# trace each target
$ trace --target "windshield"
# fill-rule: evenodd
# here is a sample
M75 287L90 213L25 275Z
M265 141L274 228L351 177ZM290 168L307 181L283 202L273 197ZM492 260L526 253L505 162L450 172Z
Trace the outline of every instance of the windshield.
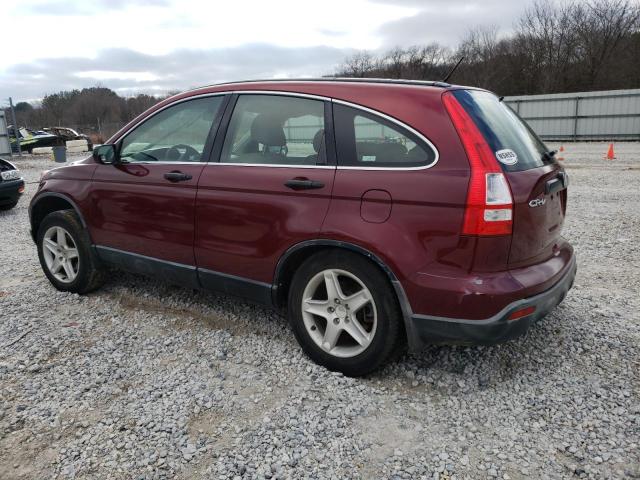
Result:
M474 121L492 150L505 172L521 171L543 166L555 161L544 153L549 150L540 139L526 123L510 108L489 92L474 90L455 90L454 95Z

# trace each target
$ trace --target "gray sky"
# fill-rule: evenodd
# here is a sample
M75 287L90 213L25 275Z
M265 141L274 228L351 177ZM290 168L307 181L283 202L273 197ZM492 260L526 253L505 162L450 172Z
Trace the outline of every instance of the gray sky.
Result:
M324 0L311 2L302 0L235 0L229 3L203 0L23 0L2 3L0 16L9 20L3 24L5 42L0 62L0 105L11 95L15 101L39 99L48 93L100 84L116 90L119 94L160 93L224 81L255 78L315 76L332 73L345 57L359 50L375 50L435 42L453 47L470 27L494 24L507 33L530 0Z

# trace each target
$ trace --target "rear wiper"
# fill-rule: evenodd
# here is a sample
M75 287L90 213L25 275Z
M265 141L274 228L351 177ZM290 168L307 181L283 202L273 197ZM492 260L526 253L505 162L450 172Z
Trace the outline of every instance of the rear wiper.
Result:
M557 152L557 150L551 150L543 153L543 158L548 161L551 161Z

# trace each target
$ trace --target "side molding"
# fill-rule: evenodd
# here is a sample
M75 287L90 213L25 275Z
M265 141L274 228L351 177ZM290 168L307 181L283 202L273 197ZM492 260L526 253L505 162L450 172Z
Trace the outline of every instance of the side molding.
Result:
M245 278L182 264L104 246L96 245L94 247L99 259L103 262L131 272L158 278L173 284L189 288L202 289L233 295L258 304L271 306L271 295L272 285Z
M200 288L195 267L167 261L134 253L124 251L104 246L95 245L95 250L101 261L118 267L124 270L149 276L161 279L173 284L194 288Z
M272 285L266 283L200 268L197 271L199 282L204 289L215 291L238 297L263 305L272 306L272 300L271 295Z

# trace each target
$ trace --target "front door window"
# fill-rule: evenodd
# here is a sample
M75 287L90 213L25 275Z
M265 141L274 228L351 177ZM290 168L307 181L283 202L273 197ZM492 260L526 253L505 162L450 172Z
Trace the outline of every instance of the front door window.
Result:
M182 102L166 109L154 115L139 126L123 139L120 151L120 158L122 162L132 163L139 162L197 162L201 161L209 133L223 101L223 96L212 96Z

